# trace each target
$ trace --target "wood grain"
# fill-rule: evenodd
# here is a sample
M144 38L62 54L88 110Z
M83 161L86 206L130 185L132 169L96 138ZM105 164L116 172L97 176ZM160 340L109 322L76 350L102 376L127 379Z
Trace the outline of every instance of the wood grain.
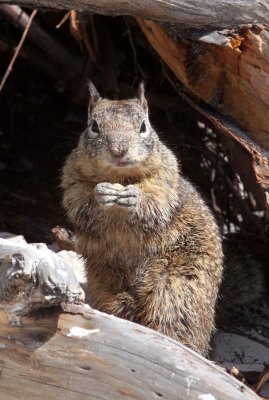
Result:
M225 45L219 45L188 39L173 41L159 24L152 21L137 17L137 21L152 46L177 77L191 92L237 124L259 145L265 149L269 149L269 92L268 88L269 76L269 53L268 49L269 33L267 27L258 27L247 28L236 34L228 34Z
M10 0L0 0L0 3L11 4L18 4L29 7L60 9L75 9L86 12L113 15L131 15L147 17L162 21L168 21L176 23L185 28L203 28L207 27L216 28L225 28L238 25L250 23L267 23L269 19L269 2L266 0L205 0L202 2L199 0L190 0L186 1L176 0L75 0L59 0L56 2L52 0L42 0L38 1L30 0L22 0L18 1Z
M230 376L222 369L178 343L154 331L127 321L89 309L82 316L56 312L29 318L23 317L21 327L11 326L4 312L0 310L0 398L7 400L33 399L46 400L125 399L154 400L162 398L169 400L191 399L246 400L259 398L252 391ZM90 332L86 337L68 336L72 327L79 327ZM201 397L204 393L214 397Z

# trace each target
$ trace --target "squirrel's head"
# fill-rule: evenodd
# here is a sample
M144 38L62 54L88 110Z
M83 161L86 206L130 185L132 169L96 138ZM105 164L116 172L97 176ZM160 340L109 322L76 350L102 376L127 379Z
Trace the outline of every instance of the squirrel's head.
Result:
M100 167L107 167L115 169L120 169L135 168L144 163L148 158L152 152L157 137L149 122L147 102L144 95L144 87L143 83L140 84L137 97L126 100L110 100L101 98L98 92L92 83L90 83L90 101L88 115L88 124L87 129L83 132L80 143L80 149L92 159L94 159Z

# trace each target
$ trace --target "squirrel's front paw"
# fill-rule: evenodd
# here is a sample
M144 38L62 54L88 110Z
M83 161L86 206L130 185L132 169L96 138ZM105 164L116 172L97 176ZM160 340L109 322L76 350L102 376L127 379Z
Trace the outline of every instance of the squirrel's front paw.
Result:
M140 191L136 186L132 185L128 185L122 190L118 192L118 195L116 200L116 204L123 207L135 207L139 204L141 195Z
M118 197L118 193L119 193L118 189L113 186L113 184L104 182L106 183L100 183L95 186L94 191L95 197L98 203L99 203L104 206L109 207L115 204Z
M118 184L104 183L98 183L94 189L95 198L100 204L106 207L109 207L115 204L122 207L136 207L140 200L140 191L137 187L133 185L129 185L125 187Z

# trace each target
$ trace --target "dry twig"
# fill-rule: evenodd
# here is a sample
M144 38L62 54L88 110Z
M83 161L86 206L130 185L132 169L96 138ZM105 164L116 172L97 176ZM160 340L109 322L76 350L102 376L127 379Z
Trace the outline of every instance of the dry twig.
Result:
M73 10L71 11L70 12L70 31L73 37L79 42L80 42L84 39L83 38L80 21L78 11L74 10Z
M12 58L6 71L0 85L0 94L11 72L15 62L21 49L26 38L32 22L37 12L37 10L33 10L26 26L19 43Z
M55 63L62 68L62 70L66 79L72 79L77 80L80 74L81 70L81 61L79 57L74 58L74 57L61 43L56 40L36 23L34 20L30 27L28 36L31 41L37 46L47 55L54 60ZM25 12L18 6L0 5L0 10L7 16L10 21L20 29L24 31L29 21L29 15Z
M73 37L79 42L83 42L84 45L89 55L89 58L92 64L96 64L96 58L91 44L88 36L87 27L87 23L85 20L85 16L78 12L79 11L72 10L70 14L70 30Z
M56 29L58 29L69 19L71 12L72 14L72 9L71 11L67 12L61 20L56 26Z

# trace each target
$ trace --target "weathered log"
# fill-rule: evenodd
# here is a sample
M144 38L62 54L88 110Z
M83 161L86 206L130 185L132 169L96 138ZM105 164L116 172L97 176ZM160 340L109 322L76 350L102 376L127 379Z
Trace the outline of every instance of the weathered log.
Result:
M198 399L203 400L249 400L258 400L258 396L243 384L227 374L224 370L178 343L156 332L128 321L104 314L88 308L84 310L82 315L61 314L57 313L23 319L21 327L10 326L4 312L0 310L0 362L1 366L0 397L6 400L21 399L34 400L38 397L41 400L63 399L67 400L102 399L118 400L122 398L146 400L162 398L172 400Z
M244 130L261 146L269 149L269 116L268 112L269 100L268 82L269 76L269 54L268 50L269 32L266 27L257 27L247 28L239 33L232 33L222 36L226 40L225 44L207 43L178 38L177 42L173 41L168 35L163 28L153 21L137 18L138 23L149 41L154 48L180 81L194 94L234 121Z
M231 139L225 143L229 148L233 168L240 176L247 190L253 194L260 209L265 211L267 222L269 217L269 172L268 151L259 149L259 145L269 150L269 118L268 113L269 97L266 90L269 77L269 59L266 45L269 32L264 28L246 29L241 36L230 36L225 46L208 43L197 42L184 38L174 42L161 27L153 21L136 18L139 24L151 44L178 78L191 93L212 107L204 106L186 96L185 97L190 104L211 122L213 127ZM253 230L265 239L265 229L261 226ZM231 119L229 120L214 112L213 107ZM230 121L232 120L245 130L241 130Z
M193 27L200 28L211 27L216 28L236 26L241 24L254 23L267 23L269 18L269 2L266 0L254 0L250 1L246 0L222 0L218 1L212 0L204 0L202 3L198 0L189 0L183 2L179 0L116 0L59 0L56 2L52 0L42 0L38 1L30 0L0 0L0 3L13 4L20 4L24 6L38 8L76 9L82 11L111 15L135 15L153 18L157 20L174 22L185 28L189 28Z
M0 307L4 308L9 315L10 320L14 323L19 323L18 315L23 315L37 309L59 305L64 301L71 302L79 302L84 299L84 293L73 271L65 261L55 253L47 248L44 244L33 245L13 243L5 239L0 239Z

